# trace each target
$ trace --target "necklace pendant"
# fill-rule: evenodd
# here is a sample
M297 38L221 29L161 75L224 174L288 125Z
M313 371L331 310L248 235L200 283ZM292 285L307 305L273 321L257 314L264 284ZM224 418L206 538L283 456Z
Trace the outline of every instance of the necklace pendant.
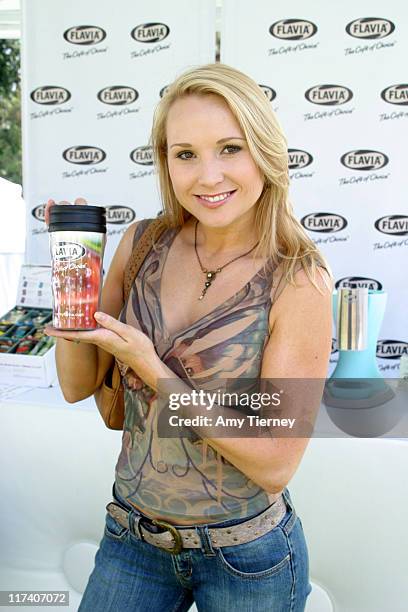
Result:
M204 297L207 291L208 287L206 285L203 289L201 294L199 298L198 299L198 300L202 300Z
M217 268L217 269L212 271L205 269L201 270L205 273L206 277L206 280L204 284L205 285L200 296L197 300L202 300L204 297L207 291L216 277L216 276L220 271L221 273L221 268Z
M207 291L211 285L216 276L217 272L221 271L220 270L212 271L205 270L206 275L206 279L207 279L204 284L204 287L200 296L198 299L201 300L203 299Z
M206 280L205 285L199 298L197 299L201 300L203 299L208 289L218 273L219 273L228 265L252 252L259 243L258 241L249 251L238 256L226 263L222 266L213 271L205 269L202 264L197 250L197 234L198 220L197 218L195 225L194 247L196 256L200 267L202 272L206 275Z
M207 281L206 280L205 285L199 298L197 299L201 300L203 299L208 289L211 285L211 281Z

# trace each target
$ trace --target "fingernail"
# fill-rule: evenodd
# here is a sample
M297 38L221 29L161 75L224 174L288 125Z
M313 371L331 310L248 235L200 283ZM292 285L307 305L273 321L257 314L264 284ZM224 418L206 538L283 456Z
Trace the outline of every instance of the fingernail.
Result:
M94 315L95 319L100 320L100 321L105 319L106 318L104 314L100 312L96 312Z

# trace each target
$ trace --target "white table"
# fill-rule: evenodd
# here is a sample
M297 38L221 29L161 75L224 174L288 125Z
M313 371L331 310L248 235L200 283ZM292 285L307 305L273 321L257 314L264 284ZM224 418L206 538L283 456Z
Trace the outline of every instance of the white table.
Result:
M115 465L121 447L121 432L108 430L104 425L91 398L75 404L66 404L58 387L30 390L8 401L0 401L0 490L2 509L0 525L0 590L70 590L70 612L76 612L89 575L93 568L94 558L103 530L106 503L110 501ZM405 518L408 511L408 444L401 440L334 438L312 439L289 488L297 513L301 516L310 552L311 578L313 589L306 608L307 612L368 612L383 612L386 607L396 612L405 612L408 595L408 558L406 554L408 543L408 524ZM334 426L327 417L326 424L328 430Z

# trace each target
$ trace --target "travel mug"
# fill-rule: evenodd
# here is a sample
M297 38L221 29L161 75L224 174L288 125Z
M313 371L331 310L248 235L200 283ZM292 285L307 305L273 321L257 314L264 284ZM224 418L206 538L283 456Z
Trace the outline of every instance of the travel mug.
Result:
M56 329L71 330L90 330L98 327L93 315L98 311L102 284L103 269L102 264L106 238L106 211L104 207L85 205L53 205L50 210L49 234L52 263L53 325Z

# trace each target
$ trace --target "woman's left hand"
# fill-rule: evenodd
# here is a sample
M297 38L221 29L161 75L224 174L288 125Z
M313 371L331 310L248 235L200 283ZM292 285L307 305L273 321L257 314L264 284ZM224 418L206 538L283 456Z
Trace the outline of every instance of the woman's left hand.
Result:
M47 335L68 340L79 343L89 343L94 344L115 356L118 360L132 368L136 372L139 370L138 365L154 362L157 356L153 343L147 335L131 326L123 323L113 317L101 312L97 312L94 316L96 321L102 327L87 331L75 331L59 330L53 327L46 327L45 332Z

